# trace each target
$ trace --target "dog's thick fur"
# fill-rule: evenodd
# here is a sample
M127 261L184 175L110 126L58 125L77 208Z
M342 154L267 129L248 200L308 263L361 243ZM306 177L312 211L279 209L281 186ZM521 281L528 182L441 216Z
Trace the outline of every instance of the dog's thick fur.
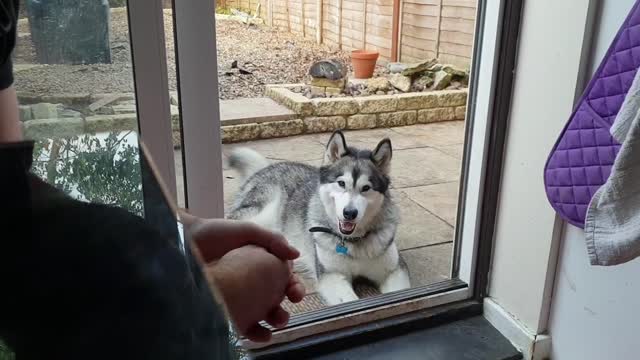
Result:
M344 135L338 131L333 134L326 147L323 165L319 168L296 162L271 163L255 151L245 148L236 149L229 157L229 165L240 173L244 182L228 215L232 219L249 220L283 233L290 243L300 250L301 257L295 269L303 269L306 277L312 281L326 302L331 305L359 299L352 288L352 281L358 277L364 277L375 283L383 293L410 288L408 271L398 252L394 239L399 218L398 211L389 193L389 174L392 149L390 139L383 139L373 151L356 149L347 146Z

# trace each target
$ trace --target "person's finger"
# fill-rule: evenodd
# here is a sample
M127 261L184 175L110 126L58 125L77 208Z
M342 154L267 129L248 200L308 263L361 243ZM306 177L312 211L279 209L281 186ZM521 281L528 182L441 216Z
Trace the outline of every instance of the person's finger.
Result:
M259 324L256 324L251 327L245 332L244 336L248 339L255 342L268 342L271 338L272 334L271 331L264 327Z
M287 297L291 302L296 303L300 302L304 297L306 293L305 287L298 275L292 273L285 292Z
M178 209L178 217L180 222L185 225L188 226L195 224L201 221L202 221L202 219L198 217L192 215L188 213L188 210L183 208L179 208L181 209Z
M278 329L286 326L288 322L290 317L289 313L285 310L279 305L268 314L265 320L268 324Z
M299 257L300 255L299 251L290 245L288 243L284 236L280 233L274 232L251 223L245 223L243 227L245 231L244 235L246 238L247 244L257 245L263 247L277 257L283 260L293 260Z
M300 256L299 251L289 245L283 235L261 227L253 223L247 222L215 219L211 219L202 223L198 223L194 230L194 237L204 258L207 262L221 257L231 250L248 245L255 245L264 248L275 256L283 260L292 260Z
M301 283L294 283L289 286L286 291L286 295L289 300L293 303L297 303L301 302L304 298L306 291L304 285Z

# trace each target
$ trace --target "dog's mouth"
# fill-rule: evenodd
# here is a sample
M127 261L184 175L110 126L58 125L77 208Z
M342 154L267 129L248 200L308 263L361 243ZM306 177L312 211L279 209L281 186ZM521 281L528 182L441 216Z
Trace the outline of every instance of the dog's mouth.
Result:
M353 233L355 230L357 224L355 222L345 221L341 221L340 219L339 224L339 228L341 233L345 235L349 235Z

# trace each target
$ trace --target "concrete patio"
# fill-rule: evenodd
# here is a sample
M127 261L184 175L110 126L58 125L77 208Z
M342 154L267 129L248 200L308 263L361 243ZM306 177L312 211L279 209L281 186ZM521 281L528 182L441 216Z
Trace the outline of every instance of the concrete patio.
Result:
M392 194L399 206L402 216L396 240L402 256L410 268L412 286L419 286L449 279L451 265L455 222L464 133L464 121L452 121L431 124L379 129L351 131L345 132L347 142L351 147L372 148L384 137L390 137L394 149L391 174L392 184ZM324 147L330 135L325 133L223 145L225 156L233 147L246 146L255 149L274 161L298 161L319 166L323 155ZM229 205L240 183L232 169L224 168L225 207ZM292 312L298 313L323 307L317 294L312 294L301 304L285 304ZM363 296L375 294L370 288L358 287L357 292Z

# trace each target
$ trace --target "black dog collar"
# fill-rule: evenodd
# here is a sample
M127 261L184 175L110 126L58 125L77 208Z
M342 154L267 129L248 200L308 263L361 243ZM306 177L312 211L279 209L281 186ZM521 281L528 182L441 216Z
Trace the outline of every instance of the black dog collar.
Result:
M315 227L310 227L309 232L321 232L329 234L334 236L344 241L351 242L356 242L362 239L367 237L369 234L369 232L365 233L365 235L361 237L355 237L347 236L337 233L331 229L326 227L315 226Z

